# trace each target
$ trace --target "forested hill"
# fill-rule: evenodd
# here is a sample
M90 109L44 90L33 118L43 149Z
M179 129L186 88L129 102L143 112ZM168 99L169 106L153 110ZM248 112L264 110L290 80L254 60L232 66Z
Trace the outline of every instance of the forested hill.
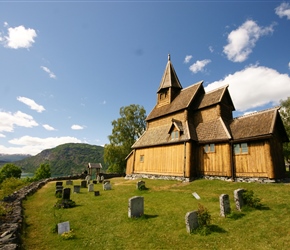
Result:
M66 144L60 145L54 148L44 150L40 153L35 156L32 156L19 161L14 162L14 164L22 168L22 171L26 173L34 173L36 169L41 165L39 164L48 163L50 166L52 175L68 175L77 174L81 173L86 170L88 163L101 163L103 167L102 171L105 171L107 168L104 162L103 158L104 152L104 148L101 146L92 145L80 143L68 143Z

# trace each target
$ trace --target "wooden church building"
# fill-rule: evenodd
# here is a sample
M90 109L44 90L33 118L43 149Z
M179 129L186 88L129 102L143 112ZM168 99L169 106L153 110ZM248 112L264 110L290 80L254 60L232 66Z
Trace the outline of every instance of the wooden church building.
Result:
M136 175L145 176L161 176L167 178L177 178L185 180L190 180L202 176L216 176L232 178L243 177L265 178L274 179L283 178L286 172L282 150L282 143L289 140L279 113L279 108L274 108L239 117L233 118L234 105L227 86L222 87L206 93L202 81L183 89L180 83L169 57L160 85L157 91L157 103L146 119L147 125L146 130L140 138L133 144L131 153L127 157L126 173L128 177Z

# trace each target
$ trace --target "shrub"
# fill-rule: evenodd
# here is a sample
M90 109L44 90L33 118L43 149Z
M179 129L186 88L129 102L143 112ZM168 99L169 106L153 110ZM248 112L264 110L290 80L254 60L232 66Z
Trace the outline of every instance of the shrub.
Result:
M65 199L59 199L55 205L53 206L56 208L71 208L76 206L76 203L74 201Z
M76 238L76 236L72 228L69 232L65 232L61 234L62 239L66 240L70 240Z
M197 217L198 215L198 228L194 231L202 235L207 235L211 233L210 226L211 220L211 216L207 208L200 204L198 204Z
M242 195L242 196L245 206L251 207L256 209L260 209L262 206L262 205L259 198L255 196L253 191L251 190L245 190Z

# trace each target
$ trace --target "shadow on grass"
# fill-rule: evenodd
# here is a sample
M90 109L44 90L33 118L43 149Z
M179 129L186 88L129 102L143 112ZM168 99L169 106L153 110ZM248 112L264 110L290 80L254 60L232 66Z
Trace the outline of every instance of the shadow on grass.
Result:
M232 213L226 216L226 218L232 219L233 220L237 220L242 218L246 215L244 213L238 212L232 212Z
M209 225L208 227L210 231L210 232L214 233L212 232L219 233L227 233L227 231L226 230L222 228L217 225Z
M158 217L158 215L153 215L145 214L139 217L133 217L130 219L143 220L152 219Z

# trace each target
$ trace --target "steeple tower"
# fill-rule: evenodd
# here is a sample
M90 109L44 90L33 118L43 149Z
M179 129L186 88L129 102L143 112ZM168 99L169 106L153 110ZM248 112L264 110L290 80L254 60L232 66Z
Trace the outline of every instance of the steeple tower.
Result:
M182 88L173 66L170 59L170 53L168 56L168 61L162 78L157 93L157 102L158 106L162 106L165 105L170 104L179 93Z

